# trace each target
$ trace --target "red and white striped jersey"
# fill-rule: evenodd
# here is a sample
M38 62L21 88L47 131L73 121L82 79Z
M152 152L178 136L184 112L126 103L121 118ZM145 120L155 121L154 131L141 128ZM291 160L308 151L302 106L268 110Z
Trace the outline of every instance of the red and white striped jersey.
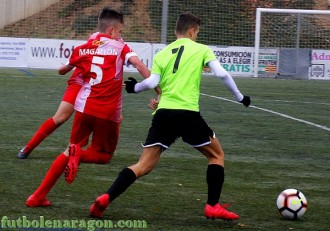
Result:
M122 107L122 92L123 70L123 65L128 62L129 57L137 55L121 40L115 40L104 34L98 34L95 39L75 48L73 53L70 58L69 65L75 66L81 73L84 81L83 85L76 99L75 106L75 110L104 119L115 121L119 121Z
M74 70L71 76L68 80L69 81L67 81L69 85L72 84L76 84L83 85L83 82L82 75L79 71L78 69L74 69ZM95 40L96 38L99 34L99 32L97 32L93 33L88 39L88 42L92 40Z

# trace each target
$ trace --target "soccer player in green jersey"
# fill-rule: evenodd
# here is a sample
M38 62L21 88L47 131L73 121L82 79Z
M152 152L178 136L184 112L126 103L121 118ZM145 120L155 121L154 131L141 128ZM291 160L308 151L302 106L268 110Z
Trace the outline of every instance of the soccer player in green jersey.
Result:
M222 187L224 180L224 153L220 144L214 133L200 115L199 108L200 83L202 75L202 69L206 66L210 67L216 76L220 77L225 85L232 93L237 101L247 107L251 104L250 97L241 94L230 74L222 68L212 51L208 46L196 42L201 22L199 18L190 13L184 13L179 16L176 23L176 32L177 40L172 43L155 55L150 78L139 83L133 78L129 78L129 81L125 81L127 93L135 93L160 86L162 94L144 145L140 160L135 164L123 169L107 192L97 198L90 208L90 214L95 217L102 217L107 206L122 193L137 179L149 173L159 161L162 152L175 142L177 138L182 137L182 140L198 150L208 159L207 175L208 197L204 212L207 218L216 218L228 220L236 220L240 216L227 210L225 206L219 204Z

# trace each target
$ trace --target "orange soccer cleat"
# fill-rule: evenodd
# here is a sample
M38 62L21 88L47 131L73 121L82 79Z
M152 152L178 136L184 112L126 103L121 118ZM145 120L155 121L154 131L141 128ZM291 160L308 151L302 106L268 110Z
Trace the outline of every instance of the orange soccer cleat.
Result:
M66 168L65 173L65 179L68 184L71 184L74 180L76 176L78 170L80 159L80 153L81 149L78 145L72 144L71 144L69 148L69 161Z
M44 207L51 206L51 202L45 198L39 198L35 197L35 195L33 194L31 195L30 195L26 202L26 206L31 207Z
M239 216L236 214L225 209L228 205L221 206L218 202L216 205L212 206L208 204L205 206L205 210L204 213L207 219L218 219L231 220L235 220L239 219Z
M108 206L110 204L109 199L109 194L101 194L103 195L99 196L91 206L90 209L90 215L93 217L98 218L102 218L105 210Z

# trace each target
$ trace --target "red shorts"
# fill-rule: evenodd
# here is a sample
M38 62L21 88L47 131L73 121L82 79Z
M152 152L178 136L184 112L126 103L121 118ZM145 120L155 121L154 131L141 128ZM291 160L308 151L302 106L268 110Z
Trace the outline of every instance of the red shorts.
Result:
M73 105L75 104L75 101L78 94L82 86L81 84L76 83L72 83L70 84L69 84L63 96L62 101L68 102L69 103Z
M108 154L112 154L115 150L118 142L119 134L120 123L108 120L103 119L79 112L77 111L74 118L70 140L70 143L76 144L82 147L88 144L89 137L93 132L91 143L88 148L94 151Z
M63 96L62 100L71 104L74 105L75 103L76 98L84 82L83 83L83 79L79 69L77 67L73 72L71 76L68 80L68 82L67 80L68 86Z

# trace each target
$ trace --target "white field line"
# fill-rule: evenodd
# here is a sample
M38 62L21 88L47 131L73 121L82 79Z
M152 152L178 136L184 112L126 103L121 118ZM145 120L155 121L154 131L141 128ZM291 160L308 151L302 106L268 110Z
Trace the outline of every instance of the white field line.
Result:
M296 121L313 126L330 132L330 128L327 127L322 125L317 124L301 119L297 118L281 113L277 112L267 109L251 105L248 107L253 108L263 111L280 116L286 118ZM241 104L237 102L236 101L221 97L209 95L208 94L200 93L201 95L205 96L222 100L227 101L234 103Z
M309 102L298 102L303 104L307 104L322 105L326 105L330 106L330 103L325 103ZM281 100L267 100L270 101L281 102L288 103L299 103L297 102L297 101Z

